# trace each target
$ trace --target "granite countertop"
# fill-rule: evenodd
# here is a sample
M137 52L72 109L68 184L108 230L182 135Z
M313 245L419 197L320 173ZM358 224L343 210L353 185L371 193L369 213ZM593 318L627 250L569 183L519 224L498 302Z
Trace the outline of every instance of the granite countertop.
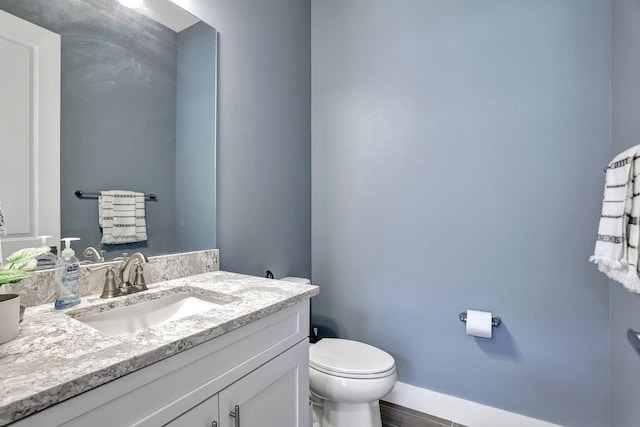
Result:
M129 296L101 299L97 296L83 297L81 304L65 310L55 310L52 303L27 309L17 338L0 346L0 425L8 424L74 396L248 324L318 294L317 287L220 271L216 271L149 285L150 290ZM215 309L161 325L149 328L128 336L108 336L91 327L72 318L122 305L158 298L170 292L175 292L178 287L181 291L213 296L221 302Z

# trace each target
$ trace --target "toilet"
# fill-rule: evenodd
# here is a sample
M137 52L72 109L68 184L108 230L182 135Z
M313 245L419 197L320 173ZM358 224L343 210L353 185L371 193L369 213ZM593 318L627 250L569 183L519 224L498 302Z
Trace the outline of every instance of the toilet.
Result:
M323 427L382 427L378 400L390 392L393 388L397 379L395 361L391 355L373 346L361 342L335 338L324 338L309 346L309 375L310 397L316 415L314 424ZM309 280L305 279L288 277L280 280L309 284ZM321 410L317 407L321 405Z
M394 387L396 380L395 362L392 356L377 348L364 343L344 339L324 338L314 344L310 344L309 355L309 381L311 394L322 400L322 427L381 427L381 418L378 400L390 392Z

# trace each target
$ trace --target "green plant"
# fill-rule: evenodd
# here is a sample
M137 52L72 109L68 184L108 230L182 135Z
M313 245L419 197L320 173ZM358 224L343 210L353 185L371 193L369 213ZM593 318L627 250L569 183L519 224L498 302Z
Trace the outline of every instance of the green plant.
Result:
M48 248L25 248L15 252L6 258L6 262L5 266L0 263L0 286L6 284L18 282L34 274L35 269L37 265L37 257L49 251Z

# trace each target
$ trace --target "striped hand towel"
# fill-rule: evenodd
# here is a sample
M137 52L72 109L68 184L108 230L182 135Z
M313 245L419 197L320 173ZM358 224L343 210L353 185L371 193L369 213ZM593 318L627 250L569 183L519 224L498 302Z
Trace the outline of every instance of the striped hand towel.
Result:
M7 235L6 224L3 212L1 208L1 201L0 204L0 236ZM0 262L1 264L1 260L0 258Z
M638 247L640 243L640 232L638 221L640 214L640 178L636 183L636 178L640 173L640 144L627 150L615 157L606 169L606 173L603 204L594 253L589 260L597 264L600 271L606 274L610 278L621 283L629 290L636 293L640 293L640 284L638 264Z
M7 234L5 218L1 207L1 201L0 204L0 236L3 236ZM3 264L4 260L2 249L2 243L0 238L0 268Z
M103 231L103 237L101 243L106 244L117 244L147 241L145 203L144 194L135 192L127 191L111 190L109 191L102 191L98 199L99 207L99 223Z

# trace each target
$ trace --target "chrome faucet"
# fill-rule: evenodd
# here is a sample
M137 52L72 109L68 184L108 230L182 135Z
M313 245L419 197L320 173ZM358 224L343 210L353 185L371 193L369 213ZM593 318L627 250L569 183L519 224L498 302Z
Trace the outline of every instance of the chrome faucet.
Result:
M130 256L124 258L124 266L121 271L121 276L122 280L121 291L124 294L139 292L147 289L143 274L143 269L142 264L147 263L148 259L145 255L140 252L137 252ZM135 276L133 284L130 281L131 268L137 264L135 271Z
M123 261L119 266L121 282L119 286L116 283L116 275L113 270L118 266L112 263L108 263L95 267L87 267L92 271L107 269L103 291L99 298L109 298L143 291L147 290L147 288L143 274L143 269L142 264L148 262L148 258L143 254L139 252L134 254L130 258L127 253L116 259ZM136 265L135 272L135 276L133 284L130 281L131 268Z
M105 260L105 255L106 251L102 250L98 251L93 247L87 247L83 253L84 258L92 258L97 262L104 262Z

